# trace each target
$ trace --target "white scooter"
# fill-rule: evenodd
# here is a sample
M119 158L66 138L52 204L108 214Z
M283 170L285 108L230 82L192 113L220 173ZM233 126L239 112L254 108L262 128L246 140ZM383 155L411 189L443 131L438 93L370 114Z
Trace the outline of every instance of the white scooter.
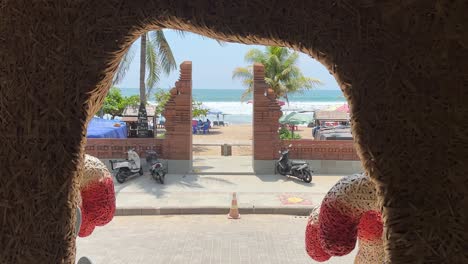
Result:
M121 183L125 182L127 178L131 177L137 174L142 175L143 175L143 170L141 166L140 159L139 155L133 150L135 149L129 149L127 153L128 157L126 160L110 160L112 170L116 170L118 169L117 173L115 175L117 182Z

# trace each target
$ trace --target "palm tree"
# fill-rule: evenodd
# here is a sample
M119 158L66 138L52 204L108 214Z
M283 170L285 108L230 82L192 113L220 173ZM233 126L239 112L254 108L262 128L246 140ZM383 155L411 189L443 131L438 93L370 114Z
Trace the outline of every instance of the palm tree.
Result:
M299 55L297 52L292 52L288 49L283 47L267 46L264 52L258 49L250 49L245 56L245 61L250 64L257 63L263 64L265 68L265 80L277 96L285 99L289 103L288 93L289 94L311 89L323 83L320 80L304 76L301 71L296 65ZM242 80L242 83L247 87L242 95L241 100L245 100L253 91L253 69L251 65L247 67L239 67L234 70L232 77Z
M153 89L160 79L162 71L163 73L168 74L173 70L177 69L177 65L173 55L172 51L162 30L158 30L145 33L141 36L140 65L140 103L146 104L147 99L151 94ZM115 76L113 83L115 85L122 81L126 73L127 72L134 57L134 52L131 48L124 56L119 66L118 72ZM183 32L179 31L179 34L183 35Z

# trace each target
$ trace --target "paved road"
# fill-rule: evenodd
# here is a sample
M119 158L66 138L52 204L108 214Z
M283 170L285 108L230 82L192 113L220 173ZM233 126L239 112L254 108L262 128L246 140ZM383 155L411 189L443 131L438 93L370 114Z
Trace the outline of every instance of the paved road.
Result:
M241 220L229 220L224 216L193 215L189 216L125 216L115 217L113 221L104 227L98 227L90 237L77 239L78 256L88 256L97 264L138 264L142 263L181 264L195 263L206 264L270 264L295 264L316 263L309 258L304 249L304 233L307 218L303 217L276 215L243 215ZM348 256L332 259L326 263L353 263L355 251Z
M157 184L150 176L146 175L138 177L121 184L115 182L117 208L206 208L215 207L228 209L231 203L232 192L238 192L238 203L241 208L269 208L292 207L308 207L319 204L328 190L342 177L338 176L314 176L312 183L308 184L296 179L277 175L242 175L238 176L226 175L167 175L165 185ZM296 197L304 201L303 203L286 203L287 197Z

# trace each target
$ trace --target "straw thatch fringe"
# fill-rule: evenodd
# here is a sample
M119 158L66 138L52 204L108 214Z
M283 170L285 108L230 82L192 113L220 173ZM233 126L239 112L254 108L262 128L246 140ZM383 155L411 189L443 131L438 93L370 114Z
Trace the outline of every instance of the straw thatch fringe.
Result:
M156 0L50 1L0 0L0 163L2 167L0 182L0 263L49 263L72 262L74 258L73 223L78 170L83 158L83 137L87 122L103 101L121 57L138 35L146 30L165 27L186 30L227 41L288 46L307 53L322 62L336 78L351 106L353 130L359 153L365 167L378 186L385 227L387 258L393 263L462 263L468 261L467 245L468 189L468 126L468 79L466 72L468 59L467 10L466 1L421 0L407 1L342 0L338 1L320 0L275 1L245 0L216 1Z

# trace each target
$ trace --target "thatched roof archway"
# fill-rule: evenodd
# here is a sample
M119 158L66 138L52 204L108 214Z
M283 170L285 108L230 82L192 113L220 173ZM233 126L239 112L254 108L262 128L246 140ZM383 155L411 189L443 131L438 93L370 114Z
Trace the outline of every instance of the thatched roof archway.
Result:
M358 1L301 0L289 1L232 0L228 1L143 0L71 1L15 1L1 0L0 5L0 144L0 162L3 166L0 182L0 223L2 234L0 241L0 262L15 263L49 263L72 262L74 255L73 233L75 184L82 158L83 140L86 122L101 104L122 55L142 32L157 28L170 28L186 30L222 40L254 44L287 46L306 53L323 63L336 78L351 106L355 136L359 154L367 170L379 186L386 228L388 258L392 263L443 262L460 263L468 259L463 247L467 241L468 231L463 228L467 221L467 138L468 102L466 70L468 59L467 23L464 17L468 8L463 1L431 1L421 0L401 2L362 0Z

